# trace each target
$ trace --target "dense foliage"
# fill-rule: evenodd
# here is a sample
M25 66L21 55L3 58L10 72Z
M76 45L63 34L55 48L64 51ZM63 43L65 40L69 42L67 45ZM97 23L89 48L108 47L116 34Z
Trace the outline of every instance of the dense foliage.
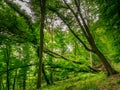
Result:
M91 90L96 90L102 86L98 87L97 86L104 78L106 81L105 76L106 72L109 75L117 74L120 70L118 66L120 61L120 25L120 0L109 0L111 1L105 0L28 0L30 1L22 0L13 1L7 0L1 0L0 3L0 90L36 90L36 86L38 90L40 90L42 86L44 90L51 89L46 84L51 86L56 84L51 90L58 90L63 89L63 87L57 88L57 84L63 85L65 90L72 90L76 89L85 90L92 88ZM19 4L21 3L26 6L25 11L21 8L24 7ZM84 86L80 87L78 86L77 82L82 84ZM98 79L99 80L94 86L94 82ZM61 81L63 84L65 80L65 85L61 84ZM31 13L26 10L30 9ZM88 79L89 83L86 83ZM117 81L118 85L120 81Z

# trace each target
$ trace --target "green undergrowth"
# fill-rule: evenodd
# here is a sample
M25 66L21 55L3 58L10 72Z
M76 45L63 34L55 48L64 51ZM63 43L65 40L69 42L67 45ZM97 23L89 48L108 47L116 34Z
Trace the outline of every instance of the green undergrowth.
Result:
M110 77L108 77L102 72L96 74L88 73L79 73L76 77L72 78L62 81L55 82L54 85L45 86L44 85L42 90L120 90L120 74L114 75Z

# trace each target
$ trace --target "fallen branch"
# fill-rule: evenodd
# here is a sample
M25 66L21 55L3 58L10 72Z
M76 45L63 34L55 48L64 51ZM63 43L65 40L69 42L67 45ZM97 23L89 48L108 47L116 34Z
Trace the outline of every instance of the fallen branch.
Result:
M51 56L55 57L56 58L62 58L67 61L77 64L83 64L80 62L76 62L78 61L71 60L65 57L64 56L52 51L48 50L49 49L44 49L44 52L50 55Z

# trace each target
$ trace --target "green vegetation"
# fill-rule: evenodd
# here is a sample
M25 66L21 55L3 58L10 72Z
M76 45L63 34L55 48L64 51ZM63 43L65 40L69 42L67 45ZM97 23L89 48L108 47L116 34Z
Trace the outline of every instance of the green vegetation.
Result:
M118 0L15 0L0 0L0 90L120 90L120 46L120 7L119 9L120 1Z
M68 79L61 81L55 82L55 84L51 86L43 86L43 90L119 90L120 86L120 75L114 75L110 77L106 77L106 75L102 72L100 73L95 74L91 73L80 73L75 77L71 78L73 79ZM118 66L120 65L119 63Z

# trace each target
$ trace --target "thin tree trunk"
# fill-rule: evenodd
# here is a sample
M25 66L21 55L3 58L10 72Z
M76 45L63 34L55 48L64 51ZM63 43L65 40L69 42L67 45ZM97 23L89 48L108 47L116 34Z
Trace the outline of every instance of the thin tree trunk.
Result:
M15 74L13 82L13 90L15 90L16 80L17 72L17 68L15 71Z
M42 78L42 66L43 54L43 50L44 46L43 48L44 38L44 28L45 14L45 8L46 0L40 0L40 6L41 14L40 27L40 44L39 49L40 47L39 54L39 62L38 75L37 86L37 90L41 90Z
M45 80L48 86L49 84L50 86L50 82L47 76L44 68L44 64L42 64L42 72L44 76Z
M93 67L93 63L92 56L92 52L90 50L90 66Z
M10 90L10 86L9 77L9 47L10 46L6 45L5 55L6 61L6 77L7 75L6 80L6 84L7 90Z
M6 82L7 86L7 90L10 90L9 79L9 68L8 70L9 66L9 60L8 62L7 60L6 65L7 73L6 71L7 76L6 80L7 84Z
M52 86L53 82L53 68L50 68L50 83ZM54 35L53 27L52 25L51 33L52 45L54 40L53 34ZM50 57L50 63L53 63L53 59L54 58ZM53 44L52 46L52 52L53 50Z
M53 68L50 67L50 83L52 86L53 82ZM53 57L51 55L49 58L49 63L52 64L53 64ZM53 49L52 50L53 52Z
M23 90L26 90L26 84L27 72L26 68L24 69L22 70L24 70L23 79Z
M76 59L77 51L77 42L75 40L74 45L75 48L74 49L75 60Z
M2 74L0 77L0 90L2 90Z
M52 86L53 82L53 68L50 68L50 83ZM51 59L52 59L52 58L51 57Z
M5 90L5 87L2 79L1 86L2 84L2 89L0 90Z

